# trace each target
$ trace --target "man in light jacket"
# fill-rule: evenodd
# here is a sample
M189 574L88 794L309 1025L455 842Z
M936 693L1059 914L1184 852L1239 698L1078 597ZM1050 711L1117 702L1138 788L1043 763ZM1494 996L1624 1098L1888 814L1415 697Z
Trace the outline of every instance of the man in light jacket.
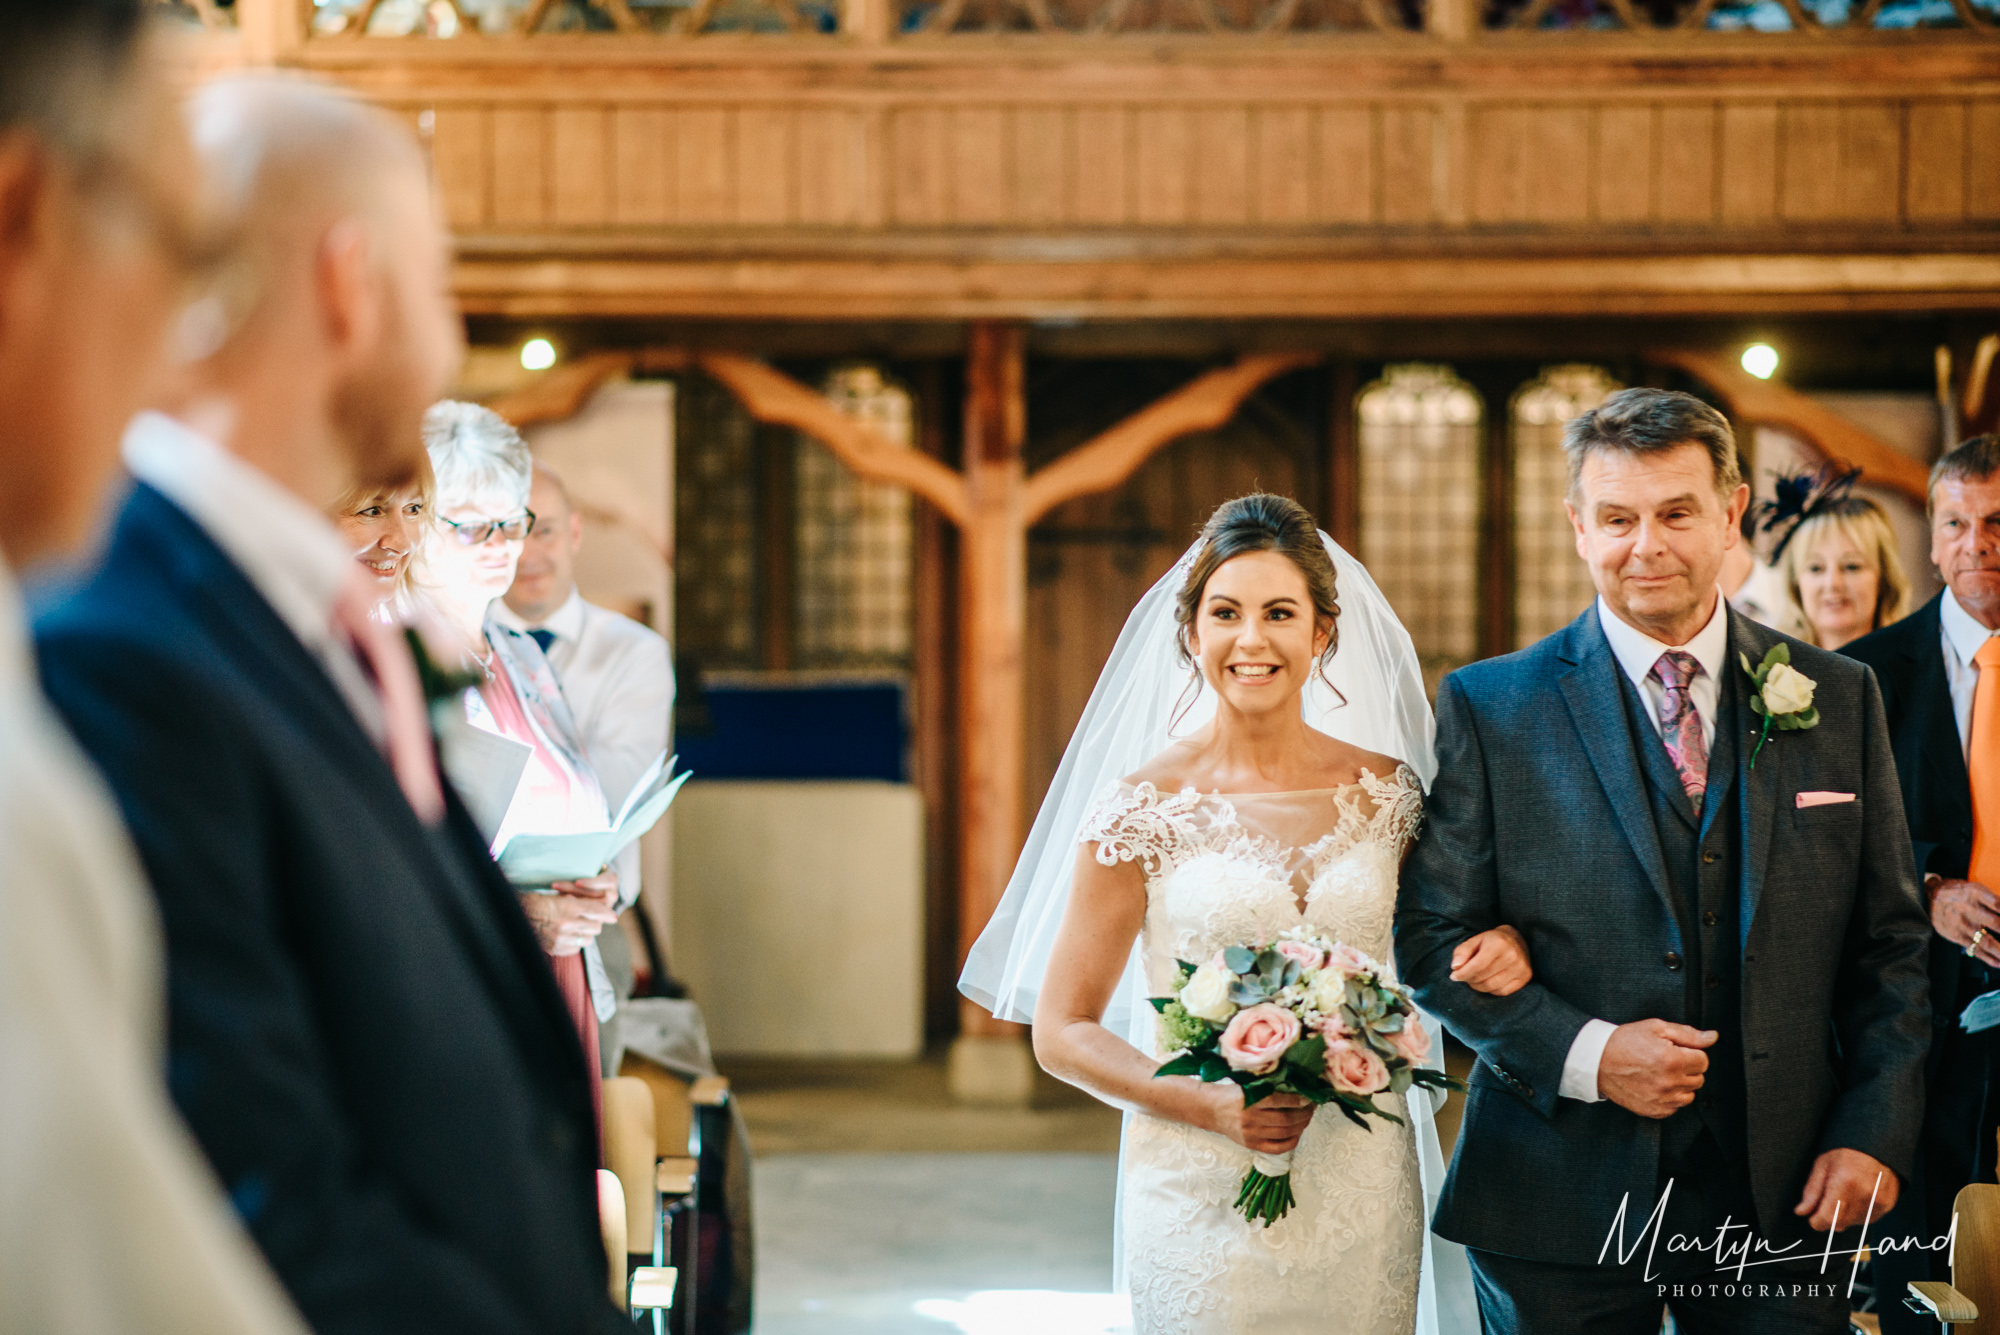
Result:
M298 1335L299 1319L241 1230L164 1089L161 941L148 890L109 796L38 690L13 571L39 572L84 547L116 468L119 432L162 372L170 319L206 252L191 153L144 30L140 0L0 0L0 1080L0 1335Z

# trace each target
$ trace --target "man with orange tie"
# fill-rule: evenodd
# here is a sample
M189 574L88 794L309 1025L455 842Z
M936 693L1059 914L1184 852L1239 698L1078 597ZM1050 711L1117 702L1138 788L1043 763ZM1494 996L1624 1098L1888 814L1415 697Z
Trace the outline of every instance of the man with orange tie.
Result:
M2000 1028L1968 1035L1958 1023L1968 1002L2000 986L2000 670L2000 494L2000 435L1971 438L1945 455L1932 470L1929 491L1932 557L1948 588L1917 612L1843 650L1874 667L1883 695L1918 872L1922 875L1934 930L1930 958L1934 1030L1927 1070L1928 1101L1914 1178L1878 1231L1881 1239L1940 1238L1949 1230L1954 1196L1968 1182L1994 1182L2000 1106L1991 1077ZM1942 1249L1876 1253L1878 1307L1886 1335L1936 1331L1936 1321L1908 1312L1901 1304L1908 1280L1948 1278L1948 1253Z

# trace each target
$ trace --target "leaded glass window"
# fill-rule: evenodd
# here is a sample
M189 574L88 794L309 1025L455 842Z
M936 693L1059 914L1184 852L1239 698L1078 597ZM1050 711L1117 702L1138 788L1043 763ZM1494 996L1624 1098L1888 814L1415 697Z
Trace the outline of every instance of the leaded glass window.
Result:
M1473 660L1477 651L1477 555L1483 406L1477 392L1445 366L1414 363L1388 366L1382 378L1364 388L1356 398L1360 467L1360 530L1362 559L1411 634L1431 688L1446 673Z
M1621 386L1599 367L1571 364L1550 367L1515 392L1510 419L1514 468L1515 646L1524 648L1570 623L1596 595L1587 565L1576 555L1574 531L1564 506L1568 470L1561 444L1565 425L1576 416L1595 407Z
M796 574L796 667L811 669L908 666L912 640L912 499L905 488L860 479L824 447L801 437L795 470ZM823 390L841 411L870 422L881 434L903 448L913 448L912 397L872 365L852 364L834 369Z
M676 396L675 651L692 657L705 668L751 669L759 666L759 553L756 428L729 391L704 378L691 376L681 382Z

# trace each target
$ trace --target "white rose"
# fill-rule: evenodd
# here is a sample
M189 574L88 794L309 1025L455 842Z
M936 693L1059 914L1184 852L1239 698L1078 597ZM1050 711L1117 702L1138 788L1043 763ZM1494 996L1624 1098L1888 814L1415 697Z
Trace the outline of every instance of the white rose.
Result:
M1224 1023L1232 1017L1238 1007L1229 1000L1229 990L1235 976L1226 969L1211 963L1200 966L1182 989L1179 999L1184 1010L1196 1017L1216 1023Z
M1767 709L1774 715L1791 714L1811 709L1816 683L1787 664L1773 665L1762 689L1762 699Z
M1319 972L1310 985L1307 995L1308 1005L1324 1015L1334 1015L1345 1001L1347 992L1347 978L1339 969L1328 968Z

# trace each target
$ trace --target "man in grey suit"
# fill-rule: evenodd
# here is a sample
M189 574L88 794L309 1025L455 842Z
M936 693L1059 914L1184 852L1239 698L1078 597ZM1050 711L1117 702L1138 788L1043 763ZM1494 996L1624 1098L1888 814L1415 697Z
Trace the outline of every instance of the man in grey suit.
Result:
M1438 777L1402 885L1396 959L1421 1003L1477 1051L1462 1129L1433 1229L1469 1247L1486 1331L1656 1335L1665 1304L1686 1332L1844 1332L1850 1271L1858 1224L1892 1207L1915 1150L1929 1022L1924 960L1930 929L1919 899L1880 694L1868 668L1771 632L1728 609L1716 579L1747 499L1727 421L1689 395L1637 388L1619 393L1568 427L1569 512L1600 597L1576 622L1530 649L1455 672L1438 692ZM1505 923L1528 939L1534 980L1508 997L1482 995L1451 978L1453 949L1468 935ZM1764 729L1748 671L1784 643L1793 673L1776 673L1762 701L1789 726Z

